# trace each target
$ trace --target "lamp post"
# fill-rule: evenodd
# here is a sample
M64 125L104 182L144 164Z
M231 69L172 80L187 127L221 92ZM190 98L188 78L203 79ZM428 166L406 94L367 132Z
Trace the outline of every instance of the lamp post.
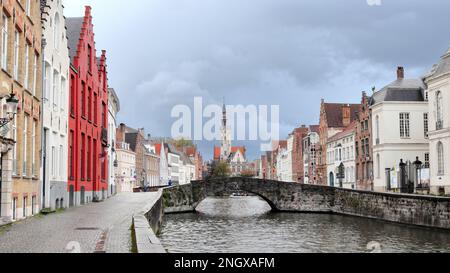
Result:
M401 158L399 166L400 168L400 189L401 193L406 193L408 188L406 184L406 163L403 162L403 158L402 160Z
M7 100L6 98L7 108L7 116L5 117L0 118L0 128L2 128L12 121L15 117L17 113L17 109L18 107L19 101L16 97L13 91L13 85L12 87L10 96Z
M422 164L424 164L420 161L418 156L416 157L416 161L412 163L415 165L416 176L415 183L414 187L415 186L414 190L416 191L418 187L419 182L420 182L420 186L422 189L421 176L421 172Z

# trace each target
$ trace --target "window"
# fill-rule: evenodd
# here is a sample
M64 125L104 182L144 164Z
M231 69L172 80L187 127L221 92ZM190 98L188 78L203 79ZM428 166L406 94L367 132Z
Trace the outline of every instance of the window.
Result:
M23 197L23 205L22 203L23 209L22 207L23 211L23 218L27 217L27 204L28 206L27 202L28 204L27 199L28 199L27 197Z
M91 149L91 137L88 137L87 148L87 180L90 181L91 181Z
M102 115L101 117L102 121L101 119L102 124L102 128L106 128L106 106L103 102L102 104Z
M2 69L6 71L8 70L8 39L9 35L8 32L9 18L5 15L3 14L2 18L3 23L2 32L2 42L1 61Z
M410 114L408 113L400 113L400 137L403 138L409 138L410 136Z
M51 74L51 70L50 66L46 61L45 63L45 69L43 70L44 78L44 101L48 101L50 97L50 91L52 87L51 82L51 78L50 80Z
M40 144L36 145L36 133L38 130L37 126L37 122L33 119L32 124L33 125L32 130L32 160L32 176L36 176L36 155L36 147L40 146L38 145Z
M439 142L437 146L438 162L438 176L442 176L445 174L444 151L444 147L442 142Z
M60 157L59 164L59 172L58 174L60 178L62 178L64 173L65 163L66 161L64 156L64 152L63 145L60 145L59 150L59 159Z
M88 106L88 120L91 121L92 121L92 92L91 88L88 88L88 102L87 100Z
M52 146L51 149L51 175L53 179L56 179L56 155L55 146Z
M376 143L377 145L380 144L380 120L379 116L376 116Z
M425 153L425 160L424 167L425 169L429 169L430 167L430 155L429 153Z
M88 69L90 73L92 70L92 48L89 44L88 47L87 53L88 57L87 55L88 63Z
M85 102L86 86L87 85L83 82L82 81L81 96L81 114L84 118L86 114L85 109L86 111L85 106L86 108Z
M443 129L443 100L441 91L438 91L436 94L436 118L437 122L436 126L436 130L440 130Z
M369 139L366 139L365 142L365 154L368 156L370 156L370 146Z
M15 220L17 220L17 212L18 198L13 198L13 203L12 207L13 211L12 219Z
M17 82L19 79L19 64L20 51L19 53L20 45L20 33L16 30L15 34L14 45L14 78Z
M58 107L58 89L59 73L55 70L53 73L53 92L52 97L54 109Z
M94 164L93 165L93 181L96 181L97 179L97 141L95 138L93 141L93 153L92 157L93 159L92 161L96 163Z
M97 124L98 122L98 109L97 94L94 94L94 124Z
M381 175L381 163L380 156L381 155L377 154L377 178L380 179Z
M428 132L429 132L429 128L428 113L424 113L424 137L427 138L429 137Z
M71 130L70 132L69 141L69 179L72 180L74 179L74 164L73 166L74 160L74 147L73 149L74 141L74 131Z
M80 163L81 169L81 180L84 181L85 179L85 167L86 163L85 158L85 152L86 146L85 148L86 143L85 138L85 134L82 134L81 137L81 159Z
M60 25L60 20L58 12L57 14L56 12L55 17L53 31L53 37L54 47L55 49L59 49L59 44L60 40L59 36L60 30L59 31Z
M71 76L70 83L70 113L71 115L75 115L75 106L74 104L75 100L75 90L76 86L75 85L75 78L72 74Z
M32 94L35 95L36 95L37 82L37 78L38 62L38 55L36 54L34 55L33 72L33 79Z
M24 116L23 135L22 137L23 141L22 147L23 149L23 158L22 163L23 161L22 170L23 176L26 176L27 174L27 154L28 146L27 148L28 141L27 137L28 129L28 116L26 113Z
M25 51L25 68L24 85L25 89L29 90L29 55L30 47L27 42L26 44Z

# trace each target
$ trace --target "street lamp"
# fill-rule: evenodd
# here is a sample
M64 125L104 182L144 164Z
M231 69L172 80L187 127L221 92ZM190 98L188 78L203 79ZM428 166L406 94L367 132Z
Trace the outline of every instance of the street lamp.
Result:
M15 96L15 95L12 90L9 98L7 100L6 98L7 108L7 117L1 118L0 119L0 128L2 128L12 121L17 113L17 109L18 107L19 101Z
M421 172L422 164L424 164L420 161L418 156L416 157L416 161L412 163L415 165L416 169L416 173L415 186L415 191L418 187L419 182L420 180L420 187L422 187L421 178Z

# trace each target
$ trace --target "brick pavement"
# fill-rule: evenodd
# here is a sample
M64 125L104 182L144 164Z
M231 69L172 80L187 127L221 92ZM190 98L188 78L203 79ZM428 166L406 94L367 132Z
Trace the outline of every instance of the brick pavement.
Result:
M157 197L157 193L122 193L101 203L93 203L80 207L72 208L62 212L45 216L39 216L16 223L9 227L0 228L0 253L92 253L96 252L103 253L129 253L131 248L131 231L132 215L143 208Z

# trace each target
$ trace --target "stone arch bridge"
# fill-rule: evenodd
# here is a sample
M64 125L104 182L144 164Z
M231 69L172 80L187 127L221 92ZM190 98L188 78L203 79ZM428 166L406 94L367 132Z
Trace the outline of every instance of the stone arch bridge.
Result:
M226 197L235 192L245 192L259 196L269 204L274 212L284 212L332 213L371 218L413 225L450 229L450 198L426 196L358 191L332 187L247 178L240 178L239 177L200 181L193 181L192 183L163 189L162 203L165 213L194 212L199 204L208 197Z

